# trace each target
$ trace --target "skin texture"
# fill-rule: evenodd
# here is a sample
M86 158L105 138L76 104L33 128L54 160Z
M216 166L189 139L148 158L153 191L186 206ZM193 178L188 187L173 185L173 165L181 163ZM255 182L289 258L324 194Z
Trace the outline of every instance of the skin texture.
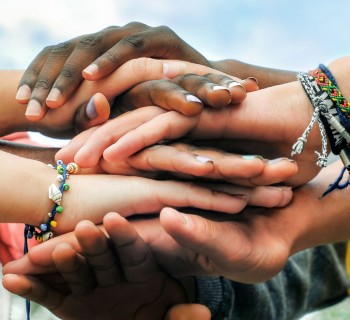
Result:
M43 278L39 278L15 276L5 276L2 283L12 291L28 299L39 302L56 315L65 319L75 319L82 316L87 319L115 319L116 313L119 319L159 319L163 318L168 308L174 304L187 302L184 290L178 282L159 269L149 249L135 231L122 217L115 214L105 216L105 229L110 241L92 222L84 221L78 224L74 234L84 256L79 256L69 244L59 244L52 253L51 265L44 266L51 272Z
M95 33L80 36L59 44L44 48L33 60L22 77L18 86L17 100L21 103L26 103L31 100L35 101L44 108L45 103L51 108L56 108L63 105L79 86L83 78L91 81L95 81L107 76L127 61L142 57L181 60L203 65L243 79L250 77L257 78L263 87L291 81L295 76L293 72L264 68L246 64L236 60L210 61L184 41L172 30L165 26L151 27L135 21L124 26L112 26ZM167 73L168 78L173 78L174 68L168 68Z

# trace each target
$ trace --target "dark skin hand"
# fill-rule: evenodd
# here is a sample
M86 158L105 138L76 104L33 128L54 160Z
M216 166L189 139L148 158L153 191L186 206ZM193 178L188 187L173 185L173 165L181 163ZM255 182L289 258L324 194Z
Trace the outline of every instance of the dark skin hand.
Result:
M95 81L103 78L131 59L143 57L182 60L210 67L243 79L253 76L259 80L261 88L268 86L291 81L295 79L295 73L287 71L258 67L235 60L210 61L179 37L176 33L166 26L153 27L137 22L132 22L124 26L112 26L95 33L77 37L62 43L44 48L34 59L25 72L18 86L17 100L24 104L33 99L43 106L47 103L48 107L55 108L63 105L78 87L83 79Z
M163 319L168 309L172 306L187 301L186 293L180 283L158 268L152 254L147 246L125 219L116 214L108 214L104 220L104 225L110 241L99 228L89 221L84 221L78 224L74 234L76 238L71 244L61 243L56 246L53 251L42 252L49 258L49 264L41 259L36 260L34 248L31 263L36 264L39 269L47 270L39 277L31 276L9 275L4 277L3 283L9 290L23 297L39 303L47 308L56 315L64 319L117 319L124 320L135 319L139 320L156 319ZM79 246L83 256L77 253L74 246Z
M166 26L151 27L135 21L124 26L112 26L95 33L77 37L62 43L44 48L31 63L25 72L17 88L24 88L18 100L26 104L29 99L34 99L43 105L45 101L49 107L57 107L63 105L76 89L84 78L90 80L98 80L109 74L130 59L141 57L149 57L171 59L182 59L187 61L210 66L208 60L185 42ZM88 69L84 71L89 65Z

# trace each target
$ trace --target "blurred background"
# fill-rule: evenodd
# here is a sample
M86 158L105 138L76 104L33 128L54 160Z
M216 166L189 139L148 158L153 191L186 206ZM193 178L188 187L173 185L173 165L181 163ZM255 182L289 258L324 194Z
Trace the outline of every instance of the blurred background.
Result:
M82 34L93 33L111 25L123 25L133 21L139 21L152 26L166 25L173 29L178 35L211 60L229 58L235 58L248 63L277 68L295 70L307 70L316 66L321 62L325 64L338 57L350 54L349 18L350 10L350 1L336 0L295 0L291 1L279 0L219 0L215 1L203 0L137 0L32 0L1 1L0 8L0 69L24 69L45 46L58 43ZM316 319L350 319L350 303L339 311L331 311L330 316L317 314Z

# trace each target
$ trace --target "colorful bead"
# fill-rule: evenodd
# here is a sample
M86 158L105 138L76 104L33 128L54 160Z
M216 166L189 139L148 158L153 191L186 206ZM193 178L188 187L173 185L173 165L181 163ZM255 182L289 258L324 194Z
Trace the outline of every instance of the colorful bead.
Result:
M53 237L53 233L50 231L51 232L47 232L42 235L42 242L44 242L52 238Z
M63 174L64 173L64 169L62 165L60 165L57 167L57 171L59 174Z
M24 251L28 253L27 239L32 238L34 235L38 242L46 241L53 237L53 234L50 230L51 226L53 228L57 227L58 223L55 221L55 217L56 213L63 213L63 207L61 206L61 202L63 194L63 191L66 191L70 189L70 185L66 183L66 179L68 179L70 174L76 174L80 172L80 167L76 164L72 162L66 166L61 159L57 161L57 166L55 167L49 164L48 166L57 170L57 180L60 182L59 187L54 183L49 186L49 197L55 204L51 212L48 212L48 221L39 226L40 231L36 231L35 227L26 224L25 231L25 242Z

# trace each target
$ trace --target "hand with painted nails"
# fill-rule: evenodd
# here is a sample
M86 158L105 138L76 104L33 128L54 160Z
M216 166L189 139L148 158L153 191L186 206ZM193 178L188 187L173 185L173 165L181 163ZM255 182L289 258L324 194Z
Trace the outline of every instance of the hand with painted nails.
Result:
M181 283L159 268L150 250L129 223L123 218L115 214L108 214L104 220L104 225L107 235L89 221L83 221L78 224L72 237L71 243L67 243L63 240L52 249L44 246L35 248L22 260L28 260L22 266L28 270L28 264L34 266L41 276L20 273L16 274L5 274L3 280L4 287L14 293L44 306L57 316L64 319L75 319L79 318L90 319L143 319L162 320L170 307L179 304L185 304L188 300L185 289ZM173 319L176 308L171 310L168 319ZM37 259L39 255L44 255L45 259ZM14 271L9 264L7 270Z
M141 58L130 60L124 64L109 76L94 82L88 81L84 81L79 88L69 100L62 106L58 110L62 110L72 109L71 112L75 111L77 107L84 103L86 104L94 93L100 92L106 96L110 102L120 95L123 96L119 99L124 105L132 101L133 105L127 105L127 109L130 110L130 106L139 107L155 103L167 109L173 109L187 115L191 115L199 113L203 109L203 104L207 102L209 106L217 107L224 106L230 103L237 103L243 100L246 96L246 92L252 91L258 89L257 83L251 79L241 80L237 78L228 76L222 73L204 66L178 61L157 60L148 58ZM48 108L46 104L39 103L37 99L31 99L27 106L25 114L28 120L38 122L44 117L48 119L57 115L57 108ZM174 97L171 99L179 104L169 104L166 97L162 94L158 96L159 92L164 88L174 90ZM198 83L202 79L203 83L201 84L202 90L206 90L205 96L201 95L203 102L193 94L187 91L197 92L192 87ZM135 92L143 91L148 90L145 98L136 100L128 98ZM91 105L91 110L87 110L86 116L92 121L95 114ZM172 77L177 79L166 82L167 75L171 68ZM193 73L198 74L197 78L193 75L177 77L189 73ZM116 108L115 113L121 113L122 107ZM132 88L131 93L121 95ZM205 79L198 77L207 75ZM27 103L24 99L22 103Z
M106 99L100 94L90 95L75 104L60 108L60 110L54 110L43 119L37 122L28 121L28 117L24 116L24 108L14 98L16 87L22 73L21 71L9 70L2 70L0 73L0 80L2 84L0 88L0 93L2 98L0 104L0 136L2 136L16 132L23 131L29 131L40 132L46 135L58 138L69 138L76 135L77 130L81 130L103 123L109 118L110 112L110 106L103 103L101 105L101 99Z
M209 67L243 79L250 77L252 79L258 78L263 87L293 80L294 73L286 71L264 68L246 64L236 60L210 61L179 37L176 33L166 26L153 27L137 22L133 22L121 27L112 26L95 33L80 36L59 44L44 48L33 60L25 72L19 84L16 98L21 103L29 103L30 107L27 113L33 115L35 109L46 105L50 108L56 108L62 106L72 95L84 78L91 81L100 80L113 72L126 62L130 60L143 57L182 60ZM180 73L169 64L165 69L165 77L170 78Z
M179 142L158 144L148 147L125 159L113 162L106 161L102 156L103 150L100 146L101 141L93 148L89 143L89 139L93 138L94 133L99 130L97 126L79 134L66 146L58 151L55 157L68 163L73 161L77 163L83 168L89 168L89 171L113 174L141 176L156 178L163 178L165 171L181 179L193 180L194 178L209 179L214 182L223 181L239 186L255 187L281 183L292 178L298 171L296 163L286 158L267 160L257 155L247 155L233 154L213 147L197 146ZM84 151L85 144L89 150L94 148L94 152L87 157L81 157L80 153ZM117 128L109 126L111 132L118 132ZM108 124L114 122L111 120Z
M34 98L41 105L47 104L52 109L63 105L78 87L84 78L91 81L99 80L111 73L129 60L141 57L150 57L168 59L177 59L210 66L209 61L175 34L172 30L164 26L151 27L135 21L124 26L112 26L95 33L80 36L56 45L46 47L37 55L28 67L21 80L17 94L17 99L25 103Z
M269 159L284 157L289 158L291 154L292 146L302 134L304 130L308 125L312 111L312 106L299 82L295 81L285 84L248 93L244 102L223 108L204 108L200 114L189 117L175 111L166 111L154 106L147 107L131 111L113 120L98 128L75 155L75 159L83 165L96 165L102 154L105 161L112 163L125 159L148 146L156 144L164 140L168 141L180 139L185 139L195 145L213 146L230 152L244 154L257 154ZM316 164L317 156L314 152L322 149L320 135L317 130L312 130L303 153L294 157L299 167L299 173L286 182L294 186L305 183L314 177L320 169ZM138 99L129 95L129 103L133 104L132 99Z

